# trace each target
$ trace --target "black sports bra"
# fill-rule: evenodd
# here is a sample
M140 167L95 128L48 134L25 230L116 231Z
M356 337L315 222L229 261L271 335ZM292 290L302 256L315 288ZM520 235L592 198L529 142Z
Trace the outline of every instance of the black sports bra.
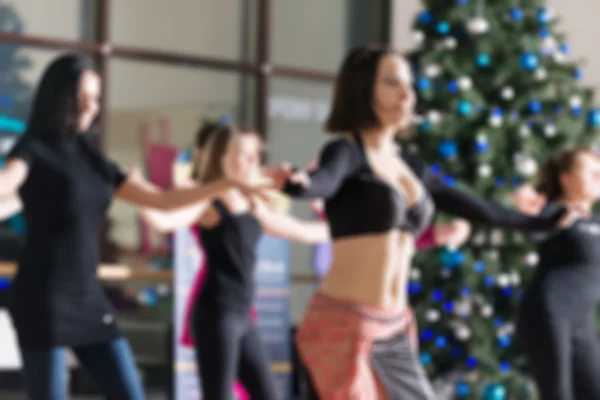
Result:
M359 135L355 135L356 144L344 138L334 140L325 145L321 153L318 168L309 174L311 184L307 187L288 182L283 191L293 197L325 199L325 208L333 239L366 234L387 232L393 229L404 229L416 234L430 223L435 208L443 212L475 222L511 229L530 231L543 231L555 228L565 209L561 208L551 214L541 217L527 216L502 206L495 202L481 199L446 184L419 159L408 156L403 157L409 166L425 187L427 194L416 206L408 208L405 198L394 188L374 175L367 162Z

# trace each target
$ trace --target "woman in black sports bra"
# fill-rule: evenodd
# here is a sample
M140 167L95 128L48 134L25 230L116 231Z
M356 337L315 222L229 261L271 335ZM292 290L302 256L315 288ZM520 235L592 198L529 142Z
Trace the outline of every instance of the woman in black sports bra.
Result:
M233 380L239 379L252 399L271 400L276 398L266 355L260 338L258 329L249 312L254 298L254 271L258 242L264 230L273 235L305 243L316 243L330 239L327 223L311 221L304 222L282 213L274 211L268 206L233 189L213 202L204 202L170 213L157 212L153 210L144 210L143 215L154 227L162 231L178 229L198 223L207 260L207 276L202 290L196 300L191 321L203 396L207 400L231 400ZM257 132L224 125L212 133L201 152L198 179L201 187L224 177L249 183L258 174L262 143Z
M325 127L332 134L354 133L329 142L321 152L318 169L309 173L297 172L286 166L272 172L272 178L291 196L305 198L323 198L333 241L334 260L329 273L309 305L297 337L299 351L310 373L321 400L346 399L400 399L405 400L434 399L434 394L422 368L407 339L405 328L411 316L407 314L407 276L415 246L415 237L431 221L435 206L442 211L474 222L521 230L546 230L571 221L575 216L561 208L543 218L529 217L445 185L420 160L401 156L395 142L397 132L407 127L411 120L415 99L410 68L406 61L394 51L384 47L371 46L353 49L344 61L336 83L333 106Z

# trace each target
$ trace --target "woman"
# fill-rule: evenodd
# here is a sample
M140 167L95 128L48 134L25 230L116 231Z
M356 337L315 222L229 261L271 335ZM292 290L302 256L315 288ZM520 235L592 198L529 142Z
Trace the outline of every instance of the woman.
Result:
M513 229L544 230L554 228L560 222L569 223L575 215L562 208L543 218L530 217L469 195L445 184L430 172L426 165L417 159L401 157L395 141L397 133L409 125L415 103L410 67L400 55L386 47L368 46L352 50L343 64L337 79L333 105L325 127L328 132L344 136L327 143L321 154L318 169L309 174L284 166L272 171L272 178L292 196L307 198L323 197L333 240L333 265L308 307L297 337L299 350L322 399L375 399L379 398L434 399L434 394L405 333L407 302L407 275L415 248L415 238L430 222L435 204L439 210L474 222Z
M0 171L0 198L12 198L19 194L27 224L26 243L12 287L11 314L21 350L25 388L29 399L62 400L67 398L67 349L72 348L80 363L92 376L108 399L140 399L144 396L130 348L117 326L115 312L104 295L102 287L96 276L96 268L99 261L98 234L101 220L113 196L133 204L168 210L212 198L235 186L224 180L198 188L173 190L165 192L148 190L145 185L128 178L118 166L99 152L91 143L87 134L92 128L99 111L100 79L86 57L75 55L66 55L55 59L45 71L35 96L27 131L8 156L5 168ZM250 191L246 186L240 185L246 191Z
M600 399L600 346L597 335L596 313L600 298L600 249L599 245L600 217L594 215L579 221L567 229L529 236L536 246L539 257L539 264L523 298L517 322L517 334L528 357L530 366L542 400ZM565 150L547 162L541 170L536 193L529 185L521 188L516 203L524 212L535 213L541 212L542 216L550 214L562 206L577 206L591 215L592 207L597 200L600 183L600 158L591 150L582 146Z
M235 190L230 190L212 202L204 202L167 214L149 210L144 210L144 217L156 228L166 231L197 224L201 235L208 266L206 279L195 304L192 320L195 347L204 400L222 400L231 399L231 389L236 377L240 379L251 398L265 400L276 399L267 359L257 327L248 313L254 299L254 272L258 242L264 230L272 235L306 243L316 243L327 240L329 236L327 225L321 222L302 222L292 217L272 210L264 204ZM240 129L232 126L225 126L211 134L200 158L199 180L200 186L209 185L220 179L234 179L245 183L255 179L259 171L262 145L259 135L253 131Z

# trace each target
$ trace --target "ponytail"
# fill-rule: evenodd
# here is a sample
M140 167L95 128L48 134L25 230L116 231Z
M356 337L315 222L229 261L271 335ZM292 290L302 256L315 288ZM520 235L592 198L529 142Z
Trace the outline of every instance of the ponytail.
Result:
M562 195L562 188L560 182L560 172L558 163L556 158L550 158L545 162L540 171L539 178L536 189L539 193L544 195L549 200L555 200Z

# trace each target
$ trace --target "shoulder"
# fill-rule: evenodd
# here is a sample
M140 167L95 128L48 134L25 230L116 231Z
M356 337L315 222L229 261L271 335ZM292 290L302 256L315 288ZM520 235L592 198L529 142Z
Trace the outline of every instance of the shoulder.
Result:
M360 150L357 144L350 138L345 137L341 137L329 141L324 144L322 148L322 155L335 155L360 156Z

